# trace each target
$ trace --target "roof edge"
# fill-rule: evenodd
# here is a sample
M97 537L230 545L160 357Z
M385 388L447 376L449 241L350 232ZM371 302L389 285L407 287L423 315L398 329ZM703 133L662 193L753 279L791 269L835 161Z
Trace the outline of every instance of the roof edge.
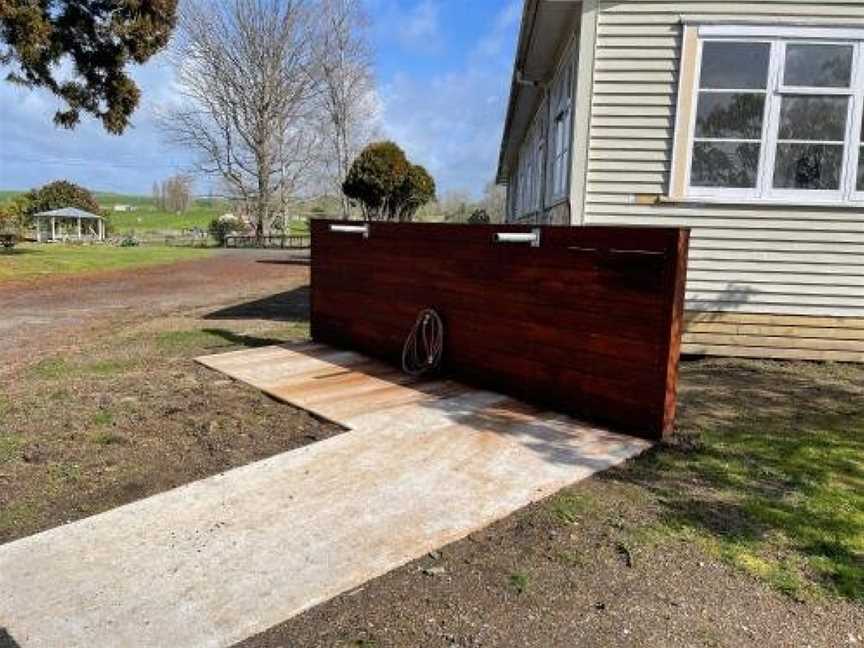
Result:
M525 0L520 26L520 30L514 59L508 106L499 152L499 159L496 174L496 184L507 184L508 179L505 175L504 170L505 157L514 113L519 93L518 75L534 30L540 0Z

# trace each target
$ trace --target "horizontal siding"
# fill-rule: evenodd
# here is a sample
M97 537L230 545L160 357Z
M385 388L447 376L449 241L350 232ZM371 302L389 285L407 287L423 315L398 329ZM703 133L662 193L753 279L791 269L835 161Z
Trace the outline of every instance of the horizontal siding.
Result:
M690 324L685 339L685 352L732 355L864 361L864 212L842 208L709 205L637 204L638 194L667 195L674 134L682 32L679 19L684 14L742 18L802 19L864 26L864 2L841 1L679 2L633 0L625 2L599 2L599 6L585 201L585 222L600 225L680 225L693 228L686 308L693 312L717 313L725 322ZM850 325L839 328L818 325L826 317L841 318ZM727 318L768 317L772 321L744 323ZM795 325L795 316L806 318Z

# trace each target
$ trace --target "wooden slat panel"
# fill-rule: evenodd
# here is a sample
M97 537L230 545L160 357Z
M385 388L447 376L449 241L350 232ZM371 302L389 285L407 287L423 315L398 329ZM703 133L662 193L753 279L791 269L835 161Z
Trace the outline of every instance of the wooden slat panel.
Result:
M315 341L358 350L398 364L406 337L420 309L433 306L445 319L445 359L447 375L580 416L608 423L652 439L671 432L675 413L678 358L681 338L688 231L675 228L541 228L541 247L495 244L495 231L528 232L529 227L372 223L369 238L330 231L331 221L315 220L312 225L312 334Z
M774 315L751 313L690 312L685 313L685 332L683 338L683 351L688 354L711 355L802 360L856 362L864 361L864 318Z

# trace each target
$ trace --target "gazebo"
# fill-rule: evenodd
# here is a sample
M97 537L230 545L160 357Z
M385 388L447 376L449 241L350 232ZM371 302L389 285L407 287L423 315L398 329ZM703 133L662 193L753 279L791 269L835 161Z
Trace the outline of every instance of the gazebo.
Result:
M33 216L37 241L94 240L103 241L105 236L104 217L79 209L70 207L38 213Z

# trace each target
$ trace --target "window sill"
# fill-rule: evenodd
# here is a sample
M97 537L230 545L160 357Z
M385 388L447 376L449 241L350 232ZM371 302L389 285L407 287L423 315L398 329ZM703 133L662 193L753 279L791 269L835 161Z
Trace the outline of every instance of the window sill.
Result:
M566 195L551 199L550 204L546 205L541 209L537 209L517 214L512 218L522 219L542 214L547 212L552 209L568 202L569 198Z
M814 201L779 199L755 199L720 197L713 198L707 197L675 197L663 195L655 196L654 204L695 206L702 205L715 205L780 208L822 208L860 210L864 209L864 201ZM635 204L645 204L637 199Z

